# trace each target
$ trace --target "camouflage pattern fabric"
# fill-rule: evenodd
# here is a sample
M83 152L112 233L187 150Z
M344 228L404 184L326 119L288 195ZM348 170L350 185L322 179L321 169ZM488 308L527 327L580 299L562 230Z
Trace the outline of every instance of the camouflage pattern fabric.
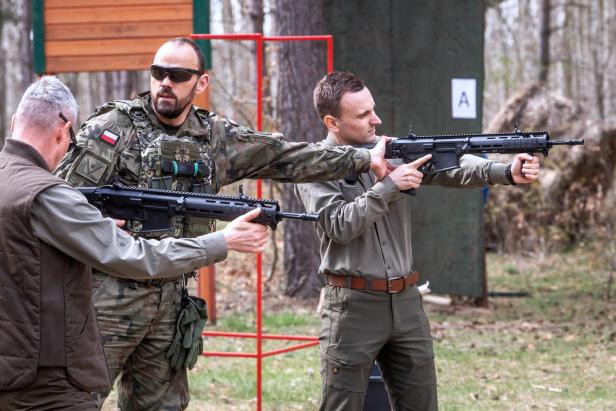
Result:
M102 340L110 376L112 381L121 376L117 384L118 396L118 408L122 410L181 410L187 407L189 400L189 395L186 369L174 370L165 356L174 336L176 319L181 307L181 281L166 282L162 287L146 286L140 282L128 280L116 281L119 279L100 273L94 273L93 278L93 295ZM101 406L110 392L108 391L93 394L98 405Z
M149 93L142 93L137 100L109 102L103 105L82 125L77 135L78 144L62 161L55 173L76 186L99 186L117 182L130 186L163 188L177 190L216 193L222 186L244 178L269 178L285 182L306 182L342 178L351 173L360 173L369 170L370 157L367 151L313 144L284 142L281 135L257 132L195 106L185 122L176 130L166 128L151 110ZM120 394L119 405L122 410L161 409L177 410L185 408L188 402L186 370L172 371L165 354L172 343L181 294L172 281L161 287L107 276L102 273L94 273L99 279L93 300L97 313L106 357L111 377L120 376L117 387ZM215 230L214 222L206 219L177 219L175 236L191 237ZM101 405L108 393L97 393L96 397Z

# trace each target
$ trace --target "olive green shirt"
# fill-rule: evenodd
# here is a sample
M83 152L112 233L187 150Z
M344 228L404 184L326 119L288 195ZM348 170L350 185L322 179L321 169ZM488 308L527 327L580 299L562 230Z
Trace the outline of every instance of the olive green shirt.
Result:
M296 189L307 211L311 213L319 213L320 219L315 225L320 241L321 264L319 268L319 274L332 274L369 277L374 278L394 277L409 274L413 269L411 234L411 216L412 197L402 193L388 176L378 183L372 172L360 174L357 182L351 184L343 180L324 182L297 184ZM455 187L480 187L486 184L508 184L505 174L506 165L471 155L463 155L460 162L461 167L450 171L425 176L422 184ZM331 146L337 145L332 137L328 136L324 143Z

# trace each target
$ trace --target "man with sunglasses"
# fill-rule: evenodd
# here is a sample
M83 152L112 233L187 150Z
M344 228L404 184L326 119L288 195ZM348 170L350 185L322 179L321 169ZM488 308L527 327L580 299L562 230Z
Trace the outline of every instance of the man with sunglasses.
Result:
M150 92L140 94L134 101L115 101L101 106L79 130L76 148L64 159L57 172L70 183L80 186L102 185L117 182L132 186L195 192L216 193L223 186L245 178L269 178L285 182L303 182L341 178L353 172L364 172L372 169L382 177L389 169L384 157L384 142L371 151L346 147L329 148L308 143L287 143L278 135L255 131L192 105L193 98L208 87L208 77L204 72L204 57L198 46L191 39L177 38L164 43L157 52L151 67ZM174 336L176 318L180 309L181 277L165 281L128 281L98 272L94 276L94 300L111 378L121 375L118 386L120 409L184 409L189 401L186 369L172 369L166 356ZM215 222L207 219L185 218L178 221L174 236L190 237L215 230ZM106 392L101 394L102 401L106 396Z

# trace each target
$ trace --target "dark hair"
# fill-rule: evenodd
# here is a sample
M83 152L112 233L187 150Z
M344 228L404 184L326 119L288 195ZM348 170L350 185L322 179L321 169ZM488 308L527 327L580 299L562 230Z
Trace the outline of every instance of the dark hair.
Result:
M358 92L366 87L364 82L357 76L349 72L334 71L323 77L317 84L313 93L314 105L320 119L322 119L327 115L338 117L340 113L340 101L343 95L348 92Z
M200 73L204 73L205 69L205 58L203 52L194 40L186 37L179 37L168 40L166 43L178 43L182 44L187 45L192 48L196 55L198 60L198 69Z

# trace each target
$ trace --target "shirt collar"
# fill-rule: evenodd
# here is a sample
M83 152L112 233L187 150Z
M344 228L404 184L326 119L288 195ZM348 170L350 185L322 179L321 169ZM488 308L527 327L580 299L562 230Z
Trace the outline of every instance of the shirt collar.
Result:
M12 138L8 138L5 140L5 144L1 151L3 152L20 157L29 161L35 165L44 169L50 172L48 165L46 161L36 149L30 145L20 140Z
M325 144L331 146L338 146L340 145L336 140L334 136L330 133L329 132L325 140L324 141Z

